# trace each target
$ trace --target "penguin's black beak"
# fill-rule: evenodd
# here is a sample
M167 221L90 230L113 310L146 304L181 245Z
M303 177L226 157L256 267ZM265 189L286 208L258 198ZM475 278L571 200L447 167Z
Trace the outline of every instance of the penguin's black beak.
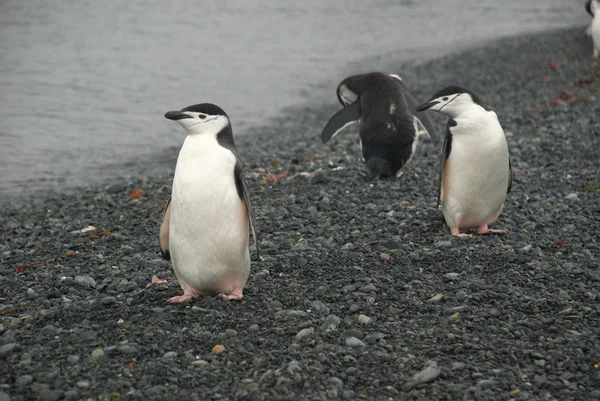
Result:
M176 121L177 120L189 118L193 118L193 117L187 114L180 111L168 111L164 116L165 118Z
M440 103L437 101L432 101L420 105L416 107L416 111L420 112L423 111L427 110L436 104Z

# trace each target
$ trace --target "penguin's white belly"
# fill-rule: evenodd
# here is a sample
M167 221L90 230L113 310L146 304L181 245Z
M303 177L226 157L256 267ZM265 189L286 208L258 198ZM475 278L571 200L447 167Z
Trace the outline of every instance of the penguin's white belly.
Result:
M229 151L219 146L190 146L186 141L178 159L172 190L169 242L173 267L178 278L199 290L205 292L228 292L235 288L243 288L249 274L250 262L248 243L249 238L247 209L237 193L234 177L235 156Z
M461 138L457 135L453 136L450 156L447 161L443 178L442 193L444 217L449 227L469 228L487 224L496 219L501 212L506 197L508 182L509 159L507 145L500 127L500 133L495 141L487 135Z
M593 45L595 50L600 52L600 10L597 10L598 13L595 16L591 25L591 34L593 42Z

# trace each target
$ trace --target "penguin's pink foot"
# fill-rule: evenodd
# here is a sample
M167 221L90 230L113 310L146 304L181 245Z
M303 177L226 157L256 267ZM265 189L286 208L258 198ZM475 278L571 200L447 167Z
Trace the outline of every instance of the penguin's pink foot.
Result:
M592 57L592 59L600 59L600 52L596 50L594 50Z
M177 296L173 297L168 300L169 303L180 303L188 300L194 298L196 298L200 295L188 294L183 294L185 295Z
M473 237L473 234L461 233L458 228L451 228L451 235L458 237Z
M183 280L178 278L179 283L184 292L184 294L180 296L171 297L168 301L170 303L180 303L188 300L193 298L197 298L202 295L201 291L188 284Z
M227 301L230 300L241 300L243 297L243 289L241 288L236 288L229 294L222 293L218 296Z
M395 176L397 179L401 178L404 174L404 172L400 171L398 171Z
M505 230L499 229L490 229L487 224L480 226L477 231L477 233L481 235L486 234L492 233L493 234L504 234L505 232Z

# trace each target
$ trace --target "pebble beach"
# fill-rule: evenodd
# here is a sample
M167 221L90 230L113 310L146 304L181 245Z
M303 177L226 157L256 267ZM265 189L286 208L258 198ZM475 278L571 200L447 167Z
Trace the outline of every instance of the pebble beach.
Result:
M513 184L500 219L490 227L506 229L506 234L452 238L436 205L440 156L446 119L432 112L439 138L423 139L402 178L366 181L356 129L349 129L324 146L320 141L321 129L339 106L334 92L339 81L332 82L329 103L288 109L283 116L236 138L256 214L261 261L254 261L242 302L228 302L209 296L173 306L166 301L181 292L169 263L160 257L158 234L163 207L168 198L178 149L172 149L146 165L126 166L139 172L134 179L117 177L109 183L60 193L7 200L0 214L0 401L59 400L513 400L600 400L600 65L591 59L591 42L583 27L501 39L471 50L422 63L406 65L399 61L390 72L400 74L416 99L425 101L443 87L454 83L474 91L496 112L507 136L513 171Z

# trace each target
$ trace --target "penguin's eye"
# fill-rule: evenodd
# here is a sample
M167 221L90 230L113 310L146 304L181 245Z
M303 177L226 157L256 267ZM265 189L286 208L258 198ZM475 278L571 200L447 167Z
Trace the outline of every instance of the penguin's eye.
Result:
M200 114L197 116L201 119L205 119L206 117L206 115Z
M447 101L448 99L448 97L443 97L443 101Z

